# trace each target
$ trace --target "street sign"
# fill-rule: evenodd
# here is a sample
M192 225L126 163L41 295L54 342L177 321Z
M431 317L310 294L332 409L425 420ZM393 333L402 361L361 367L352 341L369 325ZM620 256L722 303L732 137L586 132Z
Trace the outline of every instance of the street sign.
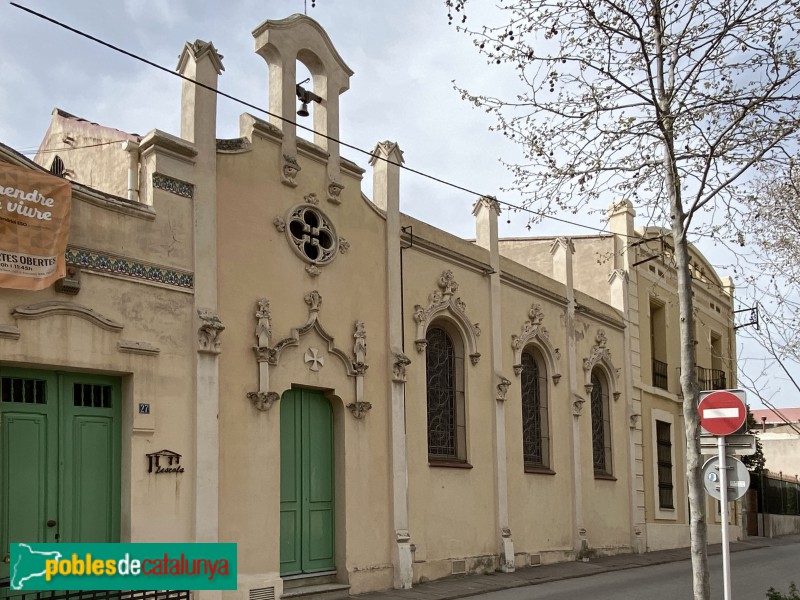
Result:
M750 484L750 475L745 466L738 458L728 456L726 461L726 465L728 473L727 482L727 499L729 502L737 500L744 496ZM702 468L702 473L704 486L707 493L718 500L722 497L720 486L719 457L713 457L706 461Z
M720 436L725 436L735 433L744 425L747 415L747 409L745 403L745 392L741 390L718 390L720 391L701 392L698 407L700 423L704 433Z
M744 456L756 454L756 436L752 434L733 434L726 436L725 442L725 448L727 456ZM706 455L713 455L718 453L718 437L709 435L700 435L701 454Z

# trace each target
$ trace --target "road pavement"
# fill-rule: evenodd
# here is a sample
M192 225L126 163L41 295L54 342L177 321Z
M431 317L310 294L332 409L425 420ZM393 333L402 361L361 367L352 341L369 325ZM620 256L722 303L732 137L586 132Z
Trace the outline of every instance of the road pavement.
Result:
M689 548L682 548L638 554L626 554L593 559L588 562L572 561L518 569L513 573L497 573L482 575L455 576L415 585L411 590L392 590L362 594L354 597L360 600L450 600L553 582L575 579L619 571L690 560ZM778 548L784 546L795 546L800 544L800 534L773 538L751 537L741 541L731 543L732 564L736 563L735 553L764 548ZM714 569L713 562L720 562L721 545L709 545L708 556L718 558L712 560L712 597L722 598L721 585L721 567ZM796 567L793 571L796 583L800 586L800 558L796 548L783 548L791 553ZM766 590L771 584L780 590L783 582L770 583L757 595L742 595L742 599L764 598ZM502 597L507 600L534 596L523 594L509 594ZM691 585L687 594L682 592L665 598L676 598L691 597ZM576 591L572 590L564 598L576 598ZM642 590L636 590L632 598L641 598ZM617 594L608 597L626 598L617 589ZM635 583L624 586L629 590L633 590ZM601 600L593 592L593 600ZM731 596L736 598L735 587ZM650 600L657 599L644 594ZM535 597L546 597L537 593ZM553 594L552 599L561 597Z

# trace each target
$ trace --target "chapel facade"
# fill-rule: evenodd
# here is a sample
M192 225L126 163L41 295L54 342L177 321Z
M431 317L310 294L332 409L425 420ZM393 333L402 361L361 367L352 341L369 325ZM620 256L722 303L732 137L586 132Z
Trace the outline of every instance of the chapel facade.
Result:
M183 47L177 72L208 87L183 81L180 133L127 134L56 110L34 164L3 145L0 160L29 169L47 169L74 182L72 220L67 251L68 275L58 285L38 292L0 289L0 363L4 492L0 542L31 541L237 542L239 589L235 592L201 592L201 596L260 599L318 583L340 593L411 587L418 582L464 572L508 571L532 565L688 545L683 425L678 384L676 282L662 231L634 228L634 210L627 201L611 207L608 236L498 239L498 201L485 197L474 202L475 240L463 240L399 212L403 154L396 142L379 141L365 167L341 156L338 142L340 102L353 74L321 27L307 16L296 15L255 28L255 47L269 68L269 118L242 114L239 138L217 139L215 92L223 61L213 44L198 40ZM721 280L696 248L699 355L713 387L736 387L732 283ZM297 61L312 73L314 141L298 138L295 123ZM732 540L742 536L738 511L729 526ZM369 166L373 198L360 191ZM710 540L720 540L721 525L711 517ZM24 502L27 497L51 497L53 505ZM74 444L44 444L68 435Z

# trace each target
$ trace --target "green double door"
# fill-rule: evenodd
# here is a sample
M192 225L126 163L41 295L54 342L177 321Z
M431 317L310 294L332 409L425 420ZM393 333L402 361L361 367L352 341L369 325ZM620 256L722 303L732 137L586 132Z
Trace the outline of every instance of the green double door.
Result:
M282 576L330 571L335 568L334 519L334 476L333 417L331 404L319 391L294 389L284 393L280 402L281 467L280 542L280 568Z
M91 375L5 368L0 367L0 558L0 577L9 577L9 544L16 542L119 542L120 472L120 412L121 396L119 379Z

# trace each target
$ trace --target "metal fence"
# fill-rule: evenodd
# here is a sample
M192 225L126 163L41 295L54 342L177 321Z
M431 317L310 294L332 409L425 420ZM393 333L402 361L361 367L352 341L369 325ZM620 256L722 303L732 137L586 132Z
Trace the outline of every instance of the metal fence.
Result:
M0 598L7 598L11 600L190 600L190 591L117 591L113 590L73 591L18 591L10 589L10 582L8 578L0 579Z
M771 474L751 474L751 482L750 489L756 490L758 498L758 512L776 515L789 515L800 516L800 483L797 479L791 480Z

